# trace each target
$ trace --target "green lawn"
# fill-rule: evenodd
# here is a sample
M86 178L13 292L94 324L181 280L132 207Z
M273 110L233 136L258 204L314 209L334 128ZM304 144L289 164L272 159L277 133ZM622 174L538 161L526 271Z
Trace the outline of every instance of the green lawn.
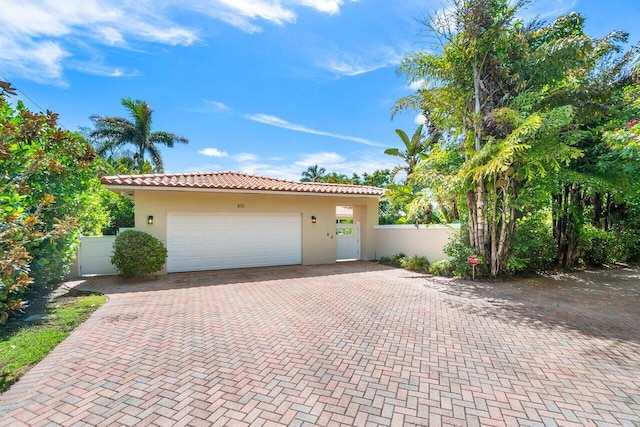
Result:
M83 322L99 307L107 301L106 296L94 294L77 294L73 296L67 296L50 302L47 306L45 319L34 323L26 323L21 320L13 320L0 329L0 393L4 391L32 366L43 358L71 333L70 332Z

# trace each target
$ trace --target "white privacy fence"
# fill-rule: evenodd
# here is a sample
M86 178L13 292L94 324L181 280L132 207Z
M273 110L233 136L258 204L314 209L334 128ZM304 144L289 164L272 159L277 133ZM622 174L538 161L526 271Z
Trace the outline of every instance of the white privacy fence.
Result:
M443 251L444 246L448 243L449 239L459 232L459 225L455 224L451 225L433 225L429 226L421 225L417 227L414 225L381 225L375 226L376 242L376 259L383 257L390 257L394 255L402 253L408 256L419 255L427 258L429 262L446 259L448 256Z
M458 225L445 226L441 225L424 226L406 225L377 225L375 229L376 253L375 258L388 257L401 253L410 256L417 255L426 257L431 262L448 258L442 250L452 236L460 230ZM90 275L117 274L117 271L110 261L116 236L81 236L77 259L72 266L68 279ZM337 259L360 259L360 233L359 224L339 224L338 228L337 243Z
M113 250L113 246L116 236L81 236L76 260L71 267L71 271L68 277L73 278L91 275L118 274L116 268L112 265L110 260Z

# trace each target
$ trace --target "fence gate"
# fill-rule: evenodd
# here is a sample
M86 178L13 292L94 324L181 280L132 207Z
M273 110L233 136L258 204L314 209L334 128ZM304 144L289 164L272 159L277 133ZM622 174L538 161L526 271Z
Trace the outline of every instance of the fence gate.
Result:
M116 236L81 236L78 254L78 275L81 277L85 275L108 274L117 274L116 268L112 265L110 260L113 250L113 246Z
M360 251L360 222L353 224L344 224L340 223L336 224L337 250L337 260L356 260L361 258Z

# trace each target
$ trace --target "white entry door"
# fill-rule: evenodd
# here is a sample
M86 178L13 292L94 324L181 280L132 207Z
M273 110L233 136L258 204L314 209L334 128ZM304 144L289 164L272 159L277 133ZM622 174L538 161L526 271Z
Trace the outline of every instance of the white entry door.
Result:
M343 260L360 259L360 223L356 223L354 224L336 224L337 250L337 260Z
M167 272L178 272L266 266L301 264L301 215L241 215L202 213L204 214L187 214L169 213L167 219L167 245L168 253Z

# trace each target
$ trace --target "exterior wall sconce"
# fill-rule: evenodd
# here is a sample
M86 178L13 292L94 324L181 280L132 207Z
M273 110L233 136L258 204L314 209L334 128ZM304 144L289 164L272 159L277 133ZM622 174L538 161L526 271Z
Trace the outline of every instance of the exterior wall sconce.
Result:
M147 219L147 224L149 225L153 225L154 223L154 217L151 215L149 215Z
M311 223L313 224L317 223L317 219L316 216L311 216Z

